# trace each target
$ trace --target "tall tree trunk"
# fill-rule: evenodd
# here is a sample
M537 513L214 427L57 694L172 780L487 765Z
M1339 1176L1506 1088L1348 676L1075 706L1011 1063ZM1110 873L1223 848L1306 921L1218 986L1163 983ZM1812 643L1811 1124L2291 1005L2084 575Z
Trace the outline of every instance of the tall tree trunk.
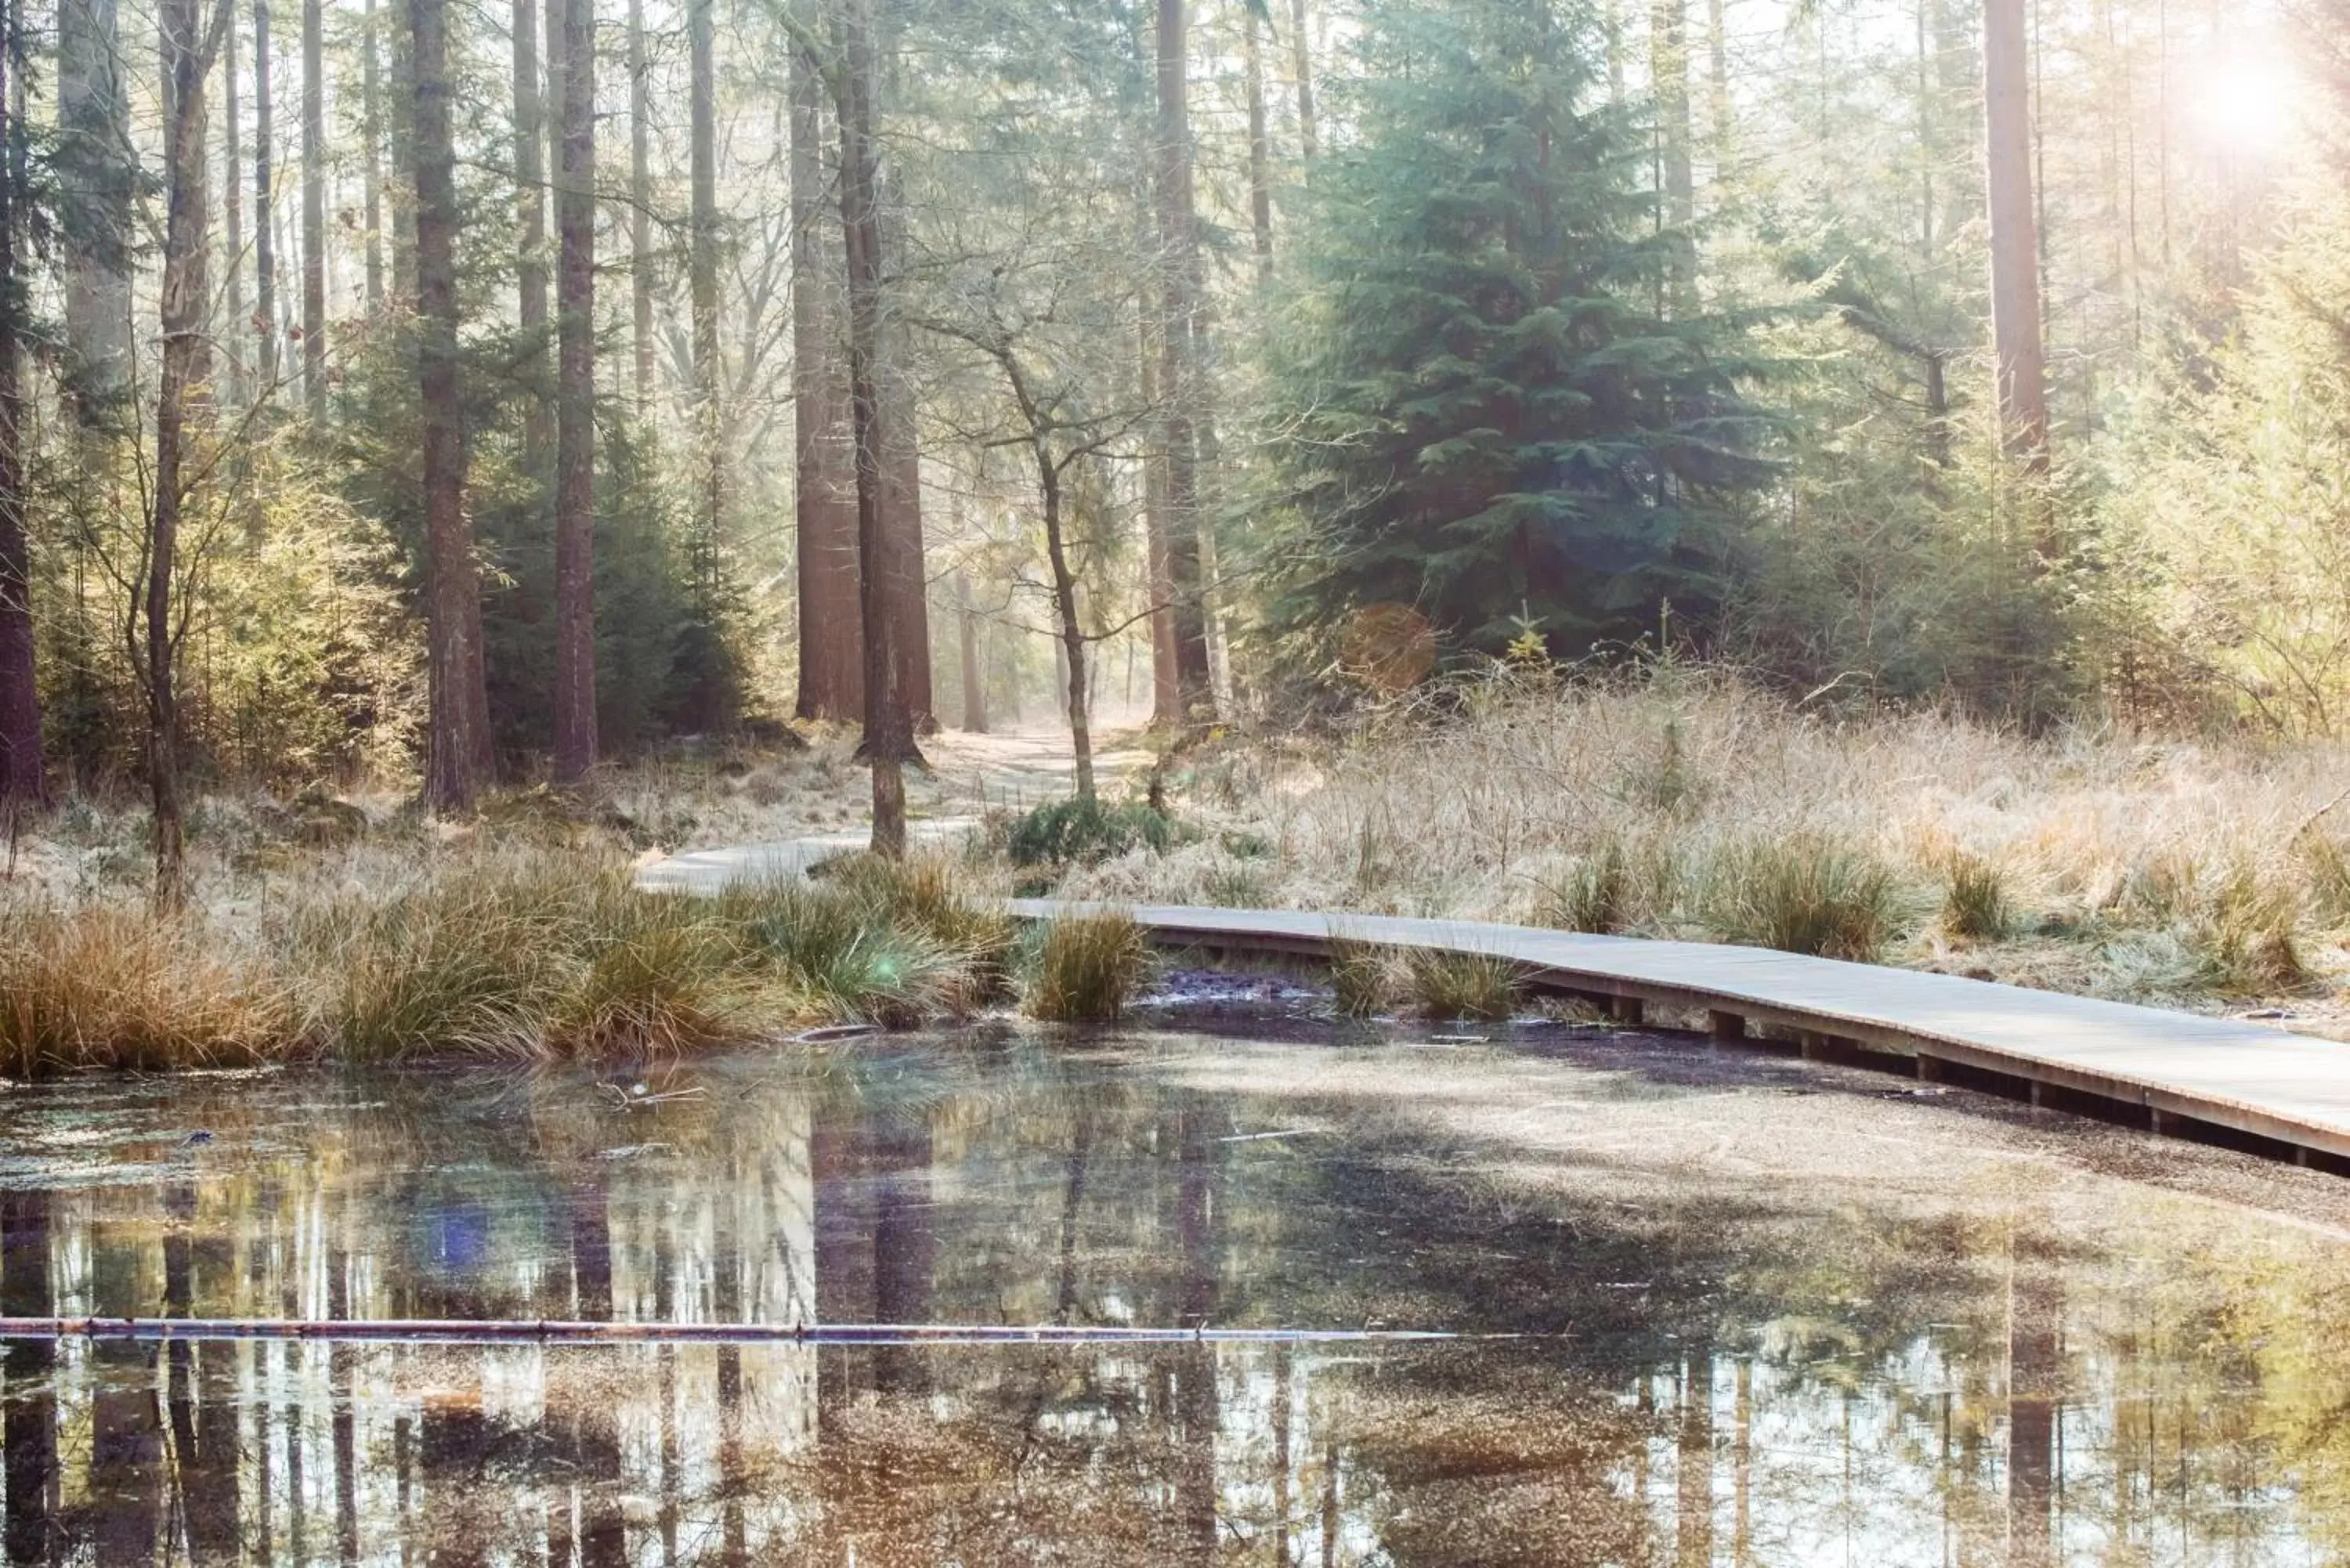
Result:
M255 325L258 337L257 366L262 396L270 397L279 378L274 194L274 131L273 48L270 26L270 0L254 0L255 110L254 182L255 255L256 288Z
M1318 138L1313 87L1313 70L1307 0L1291 0L1290 16L1295 99L1298 121L1301 156L1309 162L1316 157Z
M412 26L400 26L390 34L387 129L388 165L391 175L387 187L390 244L389 297L396 312L416 308L421 305L416 204L419 173L414 118L416 98Z
M415 266L417 286L419 394L423 415L422 478L427 521L430 710L427 801L440 811L469 809L489 770L490 732L480 649L481 624L478 583L464 503L466 456L459 404L459 308L454 253L459 217L454 181L445 0L409 0L411 47L407 65L413 101L408 140L415 173Z
M832 247L823 243L827 162L822 151L824 93L817 65L806 50L795 47L791 63L790 102L793 245L794 416L795 431L799 674L797 713L802 718L849 722L864 717L865 641L859 569L855 440L841 351L840 286Z
M878 358L879 439L888 486L885 498L885 524L890 542L887 556L891 573L884 587L891 600L894 634L905 656L899 670L900 694L918 735L937 729L931 646L920 438L909 331L893 311L883 309ZM880 189L882 257L901 254L904 247L903 199L895 179L884 174Z
M712 0L688 0L690 123L690 203L689 275L697 474L698 531L714 551L719 534L723 501L724 376L719 340L718 244L719 227L716 197L714 22ZM798 131L792 132L793 200L795 220L802 197L797 176ZM793 254L814 238L795 234ZM791 67L795 89L799 67Z
M594 518L594 97L595 0L566 0L562 82L563 140L557 203L560 254L557 283L558 336L557 442L556 507L556 638L554 730L556 777L567 783L583 777L597 761L593 560Z
M232 14L223 42L224 144L224 176L222 187L224 225L226 340L231 401L241 408L249 401L245 342L247 326L243 285L244 239L243 212L243 161L235 17Z
M883 443L887 433L882 397L881 215L875 141L874 57L870 0L846 0L842 15L843 48L838 100L841 146L841 190L848 314L849 383L857 481L858 561L864 629L865 724L858 754L872 768L872 851L878 855L900 858L906 848L904 763L921 762L904 689L910 656L890 586L902 568L888 515L890 478Z
M11 72L24 62L21 0L0 0L0 830L13 844L15 819L22 811L42 807L48 800L44 752L43 720L36 678L34 624L30 602L23 382L28 308L24 266L24 203L28 191L27 134Z
M370 318L380 314L384 302L384 266L382 243L381 92L376 0L364 0L362 38L362 138L365 306Z
M314 424L323 422L327 412L327 345L324 107L322 19L322 0L303 0L302 161L303 379L306 412Z
M1197 452L1194 416L1199 392L1194 341L1201 275L1193 202L1191 151L1188 123L1187 0L1156 0L1158 187L1163 297L1160 347L1161 443L1164 450L1168 573L1175 636L1179 703L1187 726L1213 716L1213 701L1200 563Z
M1992 319L2002 442L2007 455L2034 475L2045 472L2049 457L2037 234L2033 192L2026 36L2023 0L1984 0L1984 61L1987 149L1986 170L1991 242Z
M654 298L653 254L650 211L651 200L650 87L643 0L629 0L627 48L630 84L630 205L629 221L635 399L640 414L650 409L652 390Z
M534 484L542 483L554 444L552 405L546 394L548 285L546 254L546 149L538 46L538 16L536 0L514 0L512 10L512 78L518 227L518 300L520 326L525 347L521 369L526 385L523 427L525 473Z
M1685 0L1653 0L1650 22L1650 70L1657 118L1663 222L1670 234L1669 273L1673 314L1685 317L1697 308L1696 255L1691 230L1695 216Z
M985 699L984 670L982 663L980 618L974 607L968 578L959 570L954 584L958 614L963 730L972 733L985 733L988 730Z
M62 379L70 408L86 429L120 413L130 386L131 207L138 169L130 140L115 0L61 0L57 14L57 139L55 158L58 180L74 194L82 219L68 235L65 295L66 355Z
M154 824L155 906L169 912L182 907L185 896L172 593L181 516L188 487L186 452L192 404L203 396L201 371L205 312L209 304L205 78L218 35L206 38L200 0L163 0L158 16L170 77L165 164L166 226L160 303L161 344L153 503L144 585L144 674L149 720L148 761Z
M1708 0L1707 16L1709 67L1708 81L1713 183L1722 182L1733 139L1733 122L1727 56L1726 0Z
M1253 246L1260 283L1270 282L1273 265L1273 225L1269 168L1269 149L1263 50L1258 6L1260 0L1241 0L1243 22L1244 79L1248 126L1248 173Z
M1064 679L1064 712L1071 730L1075 794L1077 799L1093 800L1096 793L1089 705L1087 643L1080 622L1076 580L1068 557L1062 522L1061 468L1055 462L1045 436L1035 436L1035 454L1038 471L1044 526L1062 656L1057 671Z
M1180 691L1177 674L1175 628L1165 508L1166 457L1163 449L1145 452L1143 464L1143 506L1153 675L1152 727L1170 732L1182 724ZM1154 330L1154 307L1147 305L1138 312L1139 387L1143 408L1157 409L1160 400L1158 341ZM1139 223L1147 247L1154 232L1149 197L1141 196Z

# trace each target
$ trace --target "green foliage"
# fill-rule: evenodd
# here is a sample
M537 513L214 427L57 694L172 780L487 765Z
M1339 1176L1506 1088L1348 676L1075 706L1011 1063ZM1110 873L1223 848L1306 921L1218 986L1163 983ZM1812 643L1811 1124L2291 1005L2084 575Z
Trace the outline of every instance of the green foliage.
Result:
M1764 481L1762 420L1738 387L1765 368L1739 319L1680 300L1661 307L1690 240L1659 229L1646 182L1651 150L1648 130L1607 101L1596 70L1604 42L1593 15L1534 0L1489 0L1471 6L1388 0L1367 9L1349 116L1359 136L1318 175L1305 286L1279 342L1276 387L1300 430L1282 449L1305 535L1275 544L1285 592L1275 619L1299 628L1372 601L1411 602L1471 646L1499 652L1533 619L1555 650L1579 655L1596 639L1629 639L1652 623L1659 597L1706 604L1743 494Z
M1123 910L1074 914L1048 922L1036 944L1023 1002L1030 1015L1043 1021L1067 1023L1116 1022L1148 971L1149 959L1149 946L1139 925Z
M1897 916L1895 878L1891 868L1867 849L1814 834L1802 834L1787 837L1752 840L1718 853L1707 867L1702 918L1724 940L1804 954L1870 962L1892 934Z
M1006 836L1006 853L1014 866L1060 867L1075 864L1095 864L1142 846L1161 853L1175 840L1174 824L1168 815L1139 801L1105 805L1097 797L1075 796L1066 800L1036 806L1013 822Z

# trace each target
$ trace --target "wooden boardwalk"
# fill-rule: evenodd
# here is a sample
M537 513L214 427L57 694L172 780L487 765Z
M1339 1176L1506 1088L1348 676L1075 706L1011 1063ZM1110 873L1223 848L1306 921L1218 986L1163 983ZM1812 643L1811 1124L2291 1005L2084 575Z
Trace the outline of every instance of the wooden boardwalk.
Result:
M1807 1056L1869 1062L2169 1133L2213 1139L2350 1172L2350 1046L2244 1023L1934 974L1731 946L1578 934L1475 921L1183 907L1130 909L1157 944L1237 952L1325 957L1334 940L1491 955L1522 965L1530 987L1600 1000L1626 1022L1638 1022L1646 1006L1704 1013L1716 1040L1750 1040L1762 1025L1794 1034ZM645 868L642 885L671 891L712 891L740 878L795 873L844 845L813 840L688 855ZM1014 900L1020 917L1047 919L1071 908L1051 900Z

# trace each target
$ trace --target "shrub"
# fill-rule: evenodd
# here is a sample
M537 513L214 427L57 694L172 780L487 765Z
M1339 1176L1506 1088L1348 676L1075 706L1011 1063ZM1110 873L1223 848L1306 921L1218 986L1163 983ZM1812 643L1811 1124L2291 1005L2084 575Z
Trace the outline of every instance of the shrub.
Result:
M1060 867L1073 864L1097 864L1140 846L1162 853L1174 840L1173 824L1167 815L1144 803L1130 802L1107 806L1097 797L1079 796L1035 807L1012 822L1005 850L1014 866Z
M1037 944L1025 1001L1026 1010L1036 1019L1058 1023L1101 1023L1117 1021L1147 971L1149 953L1143 932L1133 918L1120 910L1071 915L1047 924Z
M1503 1022L1513 1014L1522 983L1521 969L1514 961L1497 955L1451 952L1430 949L1409 949L1403 960L1412 995L1420 1011L1429 1018Z
M1726 940L1798 953L1866 961L1875 960L1895 924L1895 885L1892 873L1873 853L1816 835L1799 835L1788 839L1757 840L1718 856L1709 868L1704 919Z
M1951 857L1941 919L1945 930L1953 937L1971 940L1996 940L2005 936L2013 924L2013 913L2006 893L2005 877L1997 866L1961 852Z

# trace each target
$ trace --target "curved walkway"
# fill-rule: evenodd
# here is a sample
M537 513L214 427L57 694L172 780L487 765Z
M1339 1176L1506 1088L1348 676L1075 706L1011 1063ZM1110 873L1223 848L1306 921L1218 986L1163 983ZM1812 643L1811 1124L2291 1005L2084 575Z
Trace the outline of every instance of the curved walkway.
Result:
M1498 956L1521 966L1531 987L1599 1000L1624 1021L1638 1023L1647 1005L1704 1013L1717 1041L1746 1040L1758 1025L1794 1032L1806 1056L1866 1061L2182 1136L2201 1137L2350 1171L2350 1046L2251 1023L1936 974L1731 946L1578 934L1463 920L1184 907L1146 907L1129 911L1159 945L1323 957L1336 941ZM795 872L862 837L842 836L697 853L646 867L642 885L666 891L713 891L735 880ZM1073 907L1055 900L1014 900L1013 912L1025 919L1051 919Z

